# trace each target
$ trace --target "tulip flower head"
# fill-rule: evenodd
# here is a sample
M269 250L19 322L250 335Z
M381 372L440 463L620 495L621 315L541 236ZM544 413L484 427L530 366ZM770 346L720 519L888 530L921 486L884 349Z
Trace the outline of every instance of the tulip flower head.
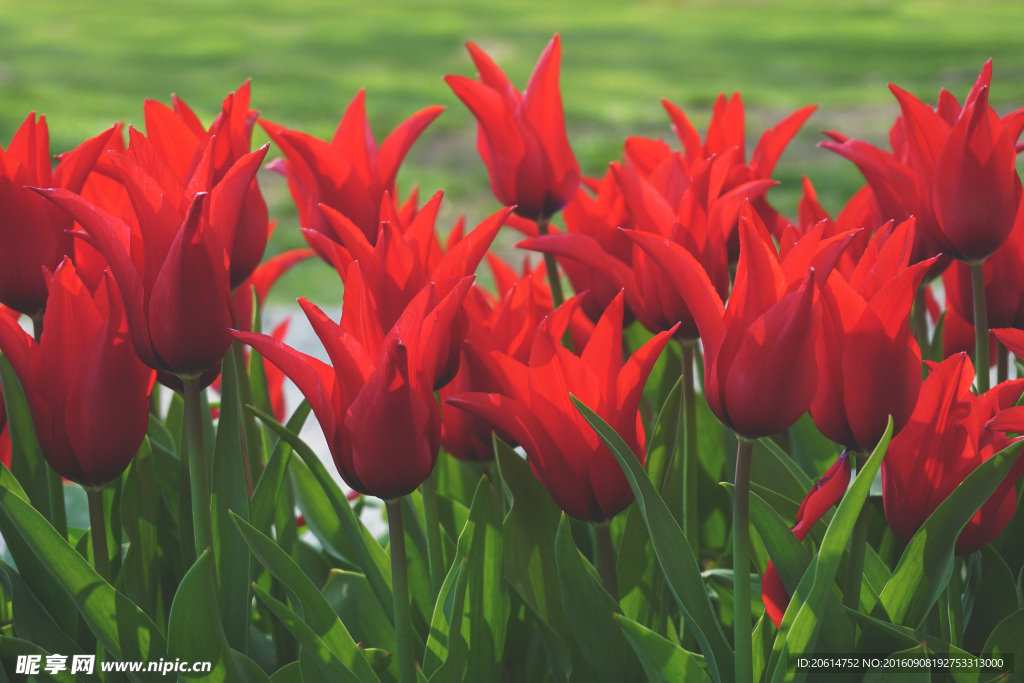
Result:
M632 491L612 453L575 408L570 399L570 393L589 406L618 432L641 463L645 457L645 438L638 407L647 376L673 331L662 332L622 362L622 331L623 297L620 293L603 315L579 357L560 344L564 324L555 329L550 316L534 337L528 363L523 363L495 349L481 349L467 341L467 353L481 353L480 362L488 366L502 388L498 393L465 393L448 398L446 402L489 421L495 429L507 434L525 449L532 470L558 505L570 516L592 522L608 521L633 501ZM578 299L571 299L558 310L567 312L580 305Z
M542 54L524 91L520 93L488 55L471 41L466 45L479 73L480 81L457 75L446 76L445 80L478 120L478 151L487 167L494 196L505 206L515 205L518 214L531 220L547 220L571 200L580 182L580 169L566 135L559 79L561 50L560 37L556 34Z
M44 457L59 475L88 487L100 487L121 475L140 446L148 426L148 397L155 374L139 360L129 339L124 310L113 279L108 276L93 296L80 280L70 260L65 258L51 277L48 305L44 314L44 331L38 344L15 321L0 315L0 346L23 386Z

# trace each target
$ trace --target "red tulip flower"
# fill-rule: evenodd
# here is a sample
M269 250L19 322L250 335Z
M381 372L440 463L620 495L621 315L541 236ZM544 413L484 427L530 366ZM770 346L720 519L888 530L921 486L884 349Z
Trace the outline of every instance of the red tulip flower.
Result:
M503 387L499 393L466 393L447 399L447 403L475 414L510 436L525 449L532 470L564 512L577 518L592 522L609 520L628 506L633 499L632 491L613 455L571 403L570 393L592 408L617 431L641 463L645 458L645 438L638 407L648 373L673 332L660 333L622 362L622 327L623 299L622 294L611 302L579 357L560 345L561 333L548 322L541 326L533 341L528 365L494 349L480 349L467 341L467 353L481 353L480 361L489 366ZM562 307L579 305L572 299Z
M61 156L61 162L53 169L49 149L49 136L45 117L41 115L37 121L33 111L18 129L6 151L0 148L0 302L26 315L35 316L44 310L48 288L43 269L55 270L64 257L74 255L73 237L67 232L72 228L72 219L61 209L47 202L29 188L36 187L57 187L79 193L96 161L115 130L111 128L79 145L76 149Z
M1004 382L979 396L973 395L974 368L968 356L961 353L933 366L931 374L924 380L916 407L908 423L892 441L882 465L883 500L889 526L900 540L909 541L929 516L977 466L1015 441L1003 432L1024 432L1024 423L1016 409L1008 411L1024 390L1024 379ZM1024 458L1018 458L1007 477L968 523L956 542L956 554L965 554L978 550L998 535L1013 516L1016 506L1015 484L1024 472Z
M208 142L189 178L179 178L148 139L131 128L128 155L109 154L129 195L134 213L129 224L78 195L61 189L39 191L69 213L83 226L95 247L104 255L124 299L127 321L135 349L142 361L154 369L181 376L200 374L218 364L232 340L227 330L234 325L231 301L229 247L233 242L242 207L256 172L267 151L267 147L241 157L216 185L212 180L212 144Z
M378 320L358 262L353 262L347 272L343 313L339 325L305 299L298 300L334 364L334 368L287 346L269 336L235 331L234 335L254 348L292 380L308 400L322 428L340 475L352 489L390 501L412 492L430 475L440 448L440 411L432 390L437 366L443 360L442 347L472 280L467 277L439 302L435 286L427 285L411 301L392 328L384 331Z
M853 450L870 451L884 434L890 414L894 422L894 433L898 433L914 410L921 381L921 351L910 332L909 317L916 292L932 260L908 266L913 252L914 240L913 220L894 227L890 224L873 237L848 280L836 271L829 277L822 292L823 327L816 349L818 372L818 388L810 407L810 413L817 427L826 437Z
M531 220L547 220L572 199L580 182L580 169L566 136L563 107L559 85L559 72L561 52L560 37L556 34L542 54L524 91L520 93L488 55L471 41L466 45L479 73L480 81L463 76L449 75L444 79L478 120L478 151L487 166L493 192L498 201L507 206L515 205L518 214Z
M119 476L126 468L142 442L148 428L148 396L155 374L139 360L129 339L121 299L112 279L108 277L93 296L83 284L67 257L52 275L41 341L37 344L15 321L0 315L0 347L8 358L25 392L43 455L59 475L88 487L101 487Z
M259 112L250 108L251 88L248 80L234 92L227 95L223 102L221 111L207 130L184 101L172 95L172 108L154 100L146 100L144 107L147 136L179 178L187 178L204 153L207 142L212 139L212 184L220 182L239 159L250 153L252 134ZM225 245L230 255L232 289L238 286L259 266L274 224L269 220L267 206L254 176L242 201L232 242Z
M805 496L798 510L792 531L799 541L803 541L813 527L831 507L837 503L848 488L851 476L851 465L849 453L845 451ZM762 579L762 599L766 612L777 628L781 625L790 597L773 563L769 561Z
M699 262L687 249L660 236L639 231L626 232L661 268L687 304L695 320L705 352L705 393L710 407L719 420L749 440L785 431L808 409L817 387L817 370L813 359L820 323L815 281L825 279L852 235L842 235L821 241L822 226L789 247L781 262L763 223L747 204L740 213L740 256L733 289L727 307Z
M360 90L347 108L331 141L326 142L261 118L260 123L274 142L284 152L287 162L271 165L287 177L290 190L298 211L300 227L323 234L334 241L341 242L318 208L322 203L345 216L362 230L367 240L372 242L378 237L380 205L385 194L397 198L396 179L402 161L420 134L444 109L439 106L431 106L417 112L403 122L377 147L366 116L364 91Z

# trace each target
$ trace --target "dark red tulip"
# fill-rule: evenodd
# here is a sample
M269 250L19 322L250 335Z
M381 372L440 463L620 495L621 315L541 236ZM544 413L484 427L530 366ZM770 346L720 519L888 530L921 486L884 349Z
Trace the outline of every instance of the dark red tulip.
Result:
M134 346L142 362L159 371L180 375L198 375L218 364L232 340L227 330L233 326L228 245L233 243L240 212L256 172L267 151L267 147L241 157L218 183L212 183L212 143L208 142L189 179L180 179L146 137L131 128L128 156L109 153L132 203L131 224L97 207L83 197L59 188L39 192L74 216L107 261L125 302L125 311Z
M347 108L331 141L327 142L300 132L260 118L260 123L288 160L271 166L287 177L290 190L298 211L300 227L323 234L334 241L340 242L318 207L323 204L348 217L372 244L377 236L381 203L386 194L397 200L396 180L399 168L405 156L422 131L443 111L443 107L431 106L417 112L403 122L377 147L366 116L364 90L360 90Z
M570 393L589 406L616 430L642 464L645 457L645 438L638 407L647 376L671 335L671 331L662 332L622 362L622 326L623 296L618 297L609 305L579 357L561 345L561 331L553 328L551 316L534 337L528 365L494 349L481 349L467 341L467 354L477 353L502 386L496 393L467 393L449 398L446 402L489 421L498 432L507 434L525 449L532 470L564 512L579 519L594 522L609 520L628 506L633 499L632 491L613 455L571 403ZM577 300L570 300L560 310L580 305Z
M521 94L488 55L472 42L466 44L479 74L479 81L463 76L449 75L444 79L478 120L478 150L488 169L493 193L499 202L507 206L515 205L518 214L532 220L548 219L571 200L580 182L580 169L566 135L559 79L561 48L557 33L543 52L525 89Z
M936 365L923 383L917 405L908 423L892 441L882 465L883 502L889 526L900 540L909 541L929 516L977 466L1016 440L1006 435L1007 431L1024 432L1024 421L1017 409L1010 409L1024 390L1024 379L1004 382L978 397L970 391L976 375L968 355L961 352ZM956 542L956 554L965 554L978 550L1000 533L1016 510L1016 482L1024 472L1024 458L1018 458L1007 477L967 524Z
M138 359L130 342L122 304L112 277L108 277L93 296L83 284L67 257L52 275L41 341L37 344L15 321L0 315L0 345L24 388L43 455L59 475L88 487L101 487L122 474L143 441L148 425L148 396L155 374Z
M42 312L46 304L47 284L43 269L55 270L65 256L74 256L73 237L68 233L74 221L64 211L48 202L30 189L36 187L57 187L79 193L96 161L114 132L114 127L84 142L72 151L63 155L55 170L52 165L47 124L44 115L37 119L34 112L29 115L16 132L6 150L0 149L0 302L25 315L35 316Z
M333 362L333 367L297 351L266 335L234 331L235 336L254 348L292 380L308 400L322 428L343 481L356 491L389 500L411 493L430 475L440 447L440 411L432 390L437 366L443 361L442 348L472 280L464 279L439 301L434 285L427 285L410 302L392 328L382 329L358 262L352 262L347 273L343 313L339 325L304 298L299 302Z
M810 407L810 413L817 427L826 437L852 450L869 451L881 439L891 414L896 434L910 417L916 403L921 381L921 351L910 331L909 321L915 294L932 261L926 261L910 266L914 243L913 220L894 227L890 224L872 238L848 280L838 270L830 276L822 291L822 332L817 343L818 388Z
M798 510L792 531L799 541L803 541L814 525L824 515L826 511L838 502L847 489L851 476L851 464L848 452L844 452L805 496ZM777 628L781 625L790 597L773 563L769 561L762 580L762 599L766 612Z
M745 438L754 439L786 430L808 409L817 387L817 370L812 356L821 325L815 281L822 282L853 235L841 235L822 241L822 226L787 248L781 261L763 223L747 204L740 214L740 258L727 308L699 262L686 249L660 236L638 231L626 231L659 266L687 304L699 331L705 354L705 392L711 410L725 424Z

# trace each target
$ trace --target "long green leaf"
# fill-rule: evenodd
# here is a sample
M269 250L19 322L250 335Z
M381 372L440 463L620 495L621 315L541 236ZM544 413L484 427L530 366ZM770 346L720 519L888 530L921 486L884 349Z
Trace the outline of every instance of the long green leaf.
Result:
M450 569L441 587L430 626L430 634L427 641L422 670L432 683L463 681L467 657L467 643L461 632L465 601L469 572L467 559L463 558L460 562L454 563Z
M685 683L711 681L710 677L699 663L700 657L690 652L653 631L617 613L614 618L639 658L649 683Z
M302 619L338 660L351 670L363 681L379 681L377 677L340 619L327 600L295 562L271 539L237 516L232 515L234 520L256 558L291 592L300 606Z
M152 618L160 622L157 611L159 586L159 540L158 536L160 495L158 490L151 443L147 436L133 460L126 476L121 503L120 516L123 528L130 544L124 560L122 577L126 594Z
M288 442L279 439L275 448L254 488L250 507L252 524L263 533L269 534L271 522L279 501L280 491L286 481L285 477L293 450ZM292 433L298 434L312 410L309 403L304 401L295 411L289 419L285 428Z
M45 671L46 657L51 653L37 644L28 640L0 635L0 661L14 663L21 656L40 656L40 672ZM54 675L44 674L47 681L53 681L57 683L76 683L79 679L65 670ZM63 655L67 651L61 651L58 653ZM0 670L0 676L4 676L4 672ZM15 666L11 666L12 671Z
M621 438L604 420L576 398L572 397L575 406L607 445L619 463L634 493L647 525L655 551L669 586L708 663L713 678L718 681L730 681L733 677L733 653L709 601L696 559L678 523L657 492L633 453Z
M1001 483L1013 465L1024 442L1016 442L980 464L935 510L910 541L890 579L883 590L873 614L880 617L888 616L891 623L914 627L921 623L947 585L952 574L955 542L961 530Z

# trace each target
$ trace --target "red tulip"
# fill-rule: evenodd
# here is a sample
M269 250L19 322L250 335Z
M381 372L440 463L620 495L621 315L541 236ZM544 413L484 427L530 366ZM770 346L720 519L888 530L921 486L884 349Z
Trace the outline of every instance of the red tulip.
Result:
M221 111L207 130L185 102L172 95L172 108L153 100L146 100L144 107L147 136L176 175L183 180L190 177L193 169L203 155L207 142L212 139L212 183L219 183L239 159L250 153L252 134L259 112L250 108L251 88L248 80L224 99ZM232 242L225 244L230 256L232 289L239 286L256 269L262 258L274 224L269 220L267 206L254 176L242 201Z
M401 124L377 147L366 116L364 91L360 90L348 107L331 141L327 142L260 118L260 123L288 160L271 166L287 177L290 190L298 210L300 227L323 234L334 241L340 242L318 207L323 203L344 215L362 230L367 240L375 241L379 227L379 210L385 194L396 197L396 178L403 159L420 134L444 109L439 106L431 106L417 112Z
M829 509L839 501L847 489L851 478L851 464L848 452L844 451L836 461L807 494L802 501L797 513L795 523L791 530L801 543L813 527ZM769 561L762 579L762 599L767 613L777 628L781 625L790 597L773 563Z
M673 331L659 334L622 362L622 325L623 297L619 296L609 305L579 357L560 345L561 332L548 320L534 337L528 365L494 349L480 348L467 341L467 353L477 353L502 386L499 393L466 393L447 399L447 403L475 414L510 436L525 449L533 471L557 503L567 514L593 523L608 520L627 507L633 499L632 491L613 455L571 403L570 392L593 409L618 432L642 464L645 456L644 433L638 407L646 378ZM559 310L580 305L577 300L570 300Z
M84 486L101 487L123 473L142 442L148 426L148 396L155 374L138 359L130 343L121 299L110 276L93 296L84 286L67 257L52 275L41 341L37 344L16 322L0 315L0 345L23 386L44 457L59 474Z
M744 438L754 439L786 430L808 409L817 387L817 370L812 358L820 324L815 281L825 279L852 235L842 235L821 241L823 225L790 247L781 261L763 224L747 204L740 214L740 256L733 289L727 308L699 262L686 249L660 236L638 231L626 232L660 267L687 304L695 320L705 352L705 393L713 414Z
M233 299L236 321L239 328L245 331L251 331L254 314L253 308L254 302L254 294L258 304L262 306L270 290L279 278L297 264L312 256L314 252L309 249L292 249L265 260L242 285L234 290Z
M0 302L26 315L35 316L42 312L46 304L47 284L43 269L55 270L64 257L74 255L73 239L69 233L73 221L65 212L49 203L31 191L32 187L57 187L76 192L80 191L91 169L113 133L113 127L79 145L76 149L61 156L61 162L53 170L49 149L48 129L44 115L37 119L33 111L18 129L6 151L0 148Z
M853 450L869 451L884 434L890 414L894 421L894 433L898 433L909 418L915 406L921 381L921 352L910 331L909 318L917 289L931 263L926 261L908 267L914 244L913 221L908 221L895 228L890 224L873 237L847 281L839 271L831 274L822 292L823 325L816 349L818 372L818 388L809 411L818 429L828 438Z
M1024 380L1007 381L977 397L971 392L971 385L975 378L973 363L961 352L932 367L932 373L924 380L916 407L908 423L892 441L882 465L883 500L887 521L897 537L908 542L940 503L980 464L1016 440L1007 436L1005 431L1024 432L1024 420L1019 419L1016 410L1008 411L1024 390ZM1016 510L1016 482L1024 472L1024 458L1019 458L1006 478L964 528L956 543L956 554L965 554L980 549L1002 531Z
M414 491L430 475L440 447L440 412L432 390L437 365L442 361L442 346L472 279L466 278L439 302L435 286L427 285L411 301L392 328L381 328L358 262L353 262L347 273L343 314L339 325L304 298L299 302L332 360L334 367L301 353L268 336L236 331L232 334L254 348L292 380L307 398L322 428L342 479L354 490L390 501Z
M131 199L133 213L131 225L65 189L39 191L76 218L108 263L125 301L125 311L135 350L144 363L157 370L178 375L199 375L218 363L231 342L228 329L233 325L230 284L230 262L226 245L232 244L242 206L254 176L267 151L267 147L241 157L219 183L212 184L212 143L208 143L190 178L178 179L149 140L131 128L128 156L109 153Z
M580 182L580 170L566 135L561 95L559 87L560 37L556 34L542 54L525 90L521 94L487 54L472 42L466 44L479 73L480 81L457 75L448 75L444 79L478 120L478 150L488 169L493 193L499 202L507 206L515 205L518 214L532 220L548 219L571 200Z

